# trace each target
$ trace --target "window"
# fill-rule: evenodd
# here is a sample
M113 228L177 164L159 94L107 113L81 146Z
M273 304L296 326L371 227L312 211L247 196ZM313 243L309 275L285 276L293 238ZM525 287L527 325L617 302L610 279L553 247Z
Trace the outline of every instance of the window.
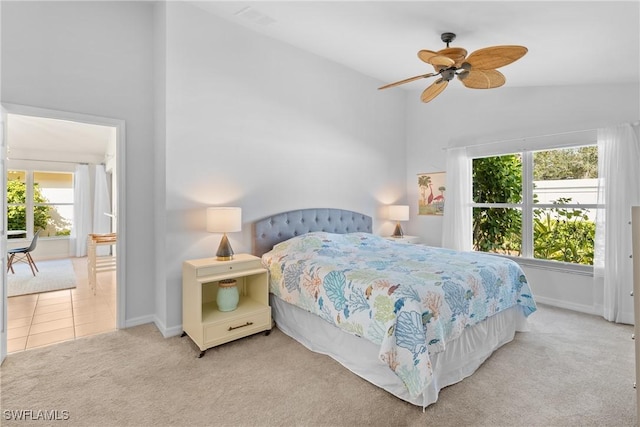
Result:
M7 174L7 219L8 239L26 237L27 223L26 204L26 172L9 170Z
M7 206L8 238L22 238L41 230L40 237L70 236L73 220L73 173L63 172L23 171L9 170L7 177Z
M473 159L473 244L475 250L545 260L587 265L593 265L595 229L595 210L597 206L597 146L585 146L516 153Z

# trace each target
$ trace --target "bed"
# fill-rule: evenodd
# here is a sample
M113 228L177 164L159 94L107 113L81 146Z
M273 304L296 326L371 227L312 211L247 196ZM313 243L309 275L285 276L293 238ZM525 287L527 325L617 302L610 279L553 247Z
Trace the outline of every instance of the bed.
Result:
M395 242L372 234L372 218L364 214L338 209L306 209L277 214L254 223L254 253L262 257L263 264L270 272L270 302L277 327L313 351L328 355L356 374L401 399L424 408L437 401L440 390L473 374L494 351L514 338L516 331L526 331L527 317L537 309L525 276L517 263L503 257L470 252L464 253L439 248Z

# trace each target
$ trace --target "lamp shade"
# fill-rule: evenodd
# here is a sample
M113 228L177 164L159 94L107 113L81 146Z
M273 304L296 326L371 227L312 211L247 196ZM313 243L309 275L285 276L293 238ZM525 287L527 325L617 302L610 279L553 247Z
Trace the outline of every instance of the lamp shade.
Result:
M398 221L409 221L409 205L389 205L388 208L388 219Z
M231 232L236 232L241 231L242 222L241 215L241 208L237 207L211 207L207 209L206 228L208 232L218 232L222 233Z

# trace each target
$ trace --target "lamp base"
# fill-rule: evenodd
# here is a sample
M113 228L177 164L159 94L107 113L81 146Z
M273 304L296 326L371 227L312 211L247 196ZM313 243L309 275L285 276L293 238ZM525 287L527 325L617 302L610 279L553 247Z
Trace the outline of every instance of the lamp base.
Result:
M218 261L228 261L233 259L234 253L227 237L226 233L224 233L217 251L216 255Z
M404 236L403 231L399 222L397 222L394 232L391 237L397 238L401 238Z

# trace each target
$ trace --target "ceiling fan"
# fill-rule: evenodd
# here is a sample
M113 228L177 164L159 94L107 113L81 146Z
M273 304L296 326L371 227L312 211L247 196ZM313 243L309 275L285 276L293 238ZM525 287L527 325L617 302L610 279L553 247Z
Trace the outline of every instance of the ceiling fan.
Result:
M510 45L494 46L480 49L475 51L468 56L466 49L448 46L456 38L456 34L447 32L441 34L441 40L446 43L446 48L436 52L428 50L420 50L417 55L421 60L433 66L436 72L416 76L385 85L379 88L380 90L400 85L424 78L440 76L437 80L425 89L421 95L421 100L426 103L432 100L444 90L456 75L465 87L476 89L488 89L502 86L506 81L505 76L496 69L507 65L519 59L527 53L528 49L522 46Z

